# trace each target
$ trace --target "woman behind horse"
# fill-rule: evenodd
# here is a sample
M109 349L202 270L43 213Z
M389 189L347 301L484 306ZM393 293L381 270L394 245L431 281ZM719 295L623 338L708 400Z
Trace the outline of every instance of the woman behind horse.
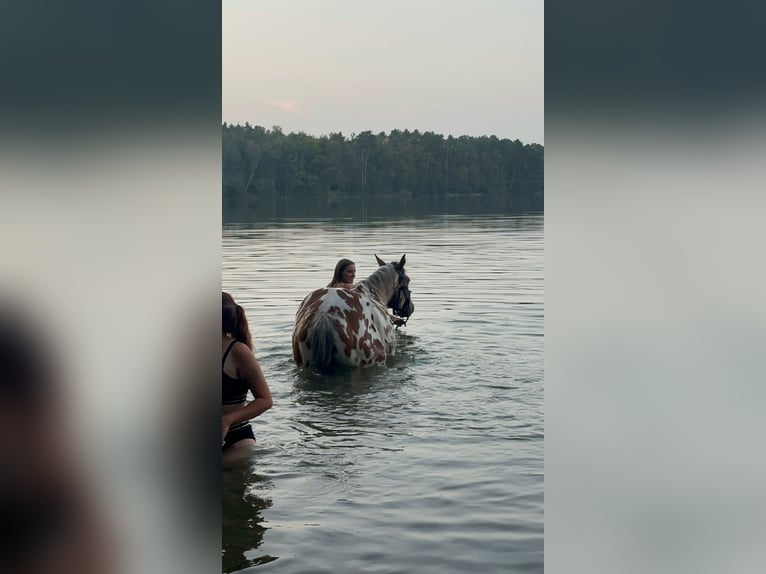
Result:
M349 259L344 258L339 260L335 267L331 282L326 286L329 288L352 288L353 286L356 270L355 263Z

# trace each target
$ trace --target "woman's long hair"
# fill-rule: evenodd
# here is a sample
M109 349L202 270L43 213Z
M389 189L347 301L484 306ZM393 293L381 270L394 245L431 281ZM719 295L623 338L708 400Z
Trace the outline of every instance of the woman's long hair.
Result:
M339 283L343 283L343 273L347 266L355 264L352 260L344 258L339 260L335 267L333 277L331 281L327 286L329 288L335 287Z
M253 350L251 334L249 330L248 322L243 308L234 302L233 296L223 291L222 296L222 332L230 334L238 341L244 343L249 349Z

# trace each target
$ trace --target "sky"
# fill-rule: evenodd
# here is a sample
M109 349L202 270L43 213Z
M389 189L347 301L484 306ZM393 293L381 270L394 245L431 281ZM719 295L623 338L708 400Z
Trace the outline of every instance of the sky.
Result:
M492 136L544 144L544 1L540 0L227 0L222 3L222 119L228 123L281 127L284 132L303 132L316 136L339 132L347 136L365 131L418 130L456 136Z

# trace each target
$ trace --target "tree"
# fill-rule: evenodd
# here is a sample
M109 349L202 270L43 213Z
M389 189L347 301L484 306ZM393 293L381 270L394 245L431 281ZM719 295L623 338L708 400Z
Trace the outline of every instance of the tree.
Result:
M488 136L477 137L444 135L427 131L393 130L389 133L364 131L348 138L339 132L317 138L301 132L285 134L278 125L269 130L247 123L243 126L224 123L222 127L222 188L225 213L234 213L267 200L276 209L278 195L285 214L292 202L332 209L337 201L348 202L356 198L366 202L377 197L395 198L403 205L427 202L432 206L445 206L448 198L466 198L472 209L490 213L519 209L542 210L544 202L544 149L542 145Z

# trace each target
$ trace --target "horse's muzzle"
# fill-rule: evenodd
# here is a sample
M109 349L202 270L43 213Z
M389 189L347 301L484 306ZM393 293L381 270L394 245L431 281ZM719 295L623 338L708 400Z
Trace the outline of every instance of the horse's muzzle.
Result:
M401 309L396 309L393 311L395 315L404 319L408 318L413 314L414 310L414 304L410 302L407 306Z

